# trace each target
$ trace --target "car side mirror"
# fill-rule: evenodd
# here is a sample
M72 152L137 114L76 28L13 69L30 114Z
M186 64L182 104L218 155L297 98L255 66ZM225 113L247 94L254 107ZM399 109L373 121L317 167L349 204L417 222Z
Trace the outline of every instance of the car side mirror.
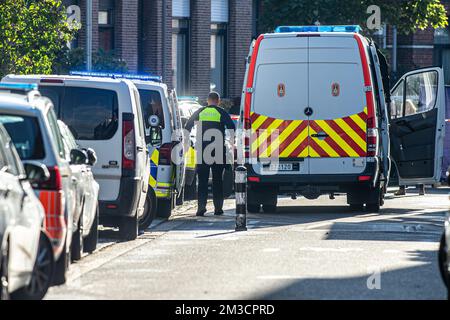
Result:
M97 162L97 156L95 150L91 149L93 148L89 148L84 151L88 154L87 155L88 160L87 158L88 163L90 166L94 166Z
M46 166L40 163L25 163L24 166L25 171L26 175L26 180L27 180L32 184L40 184L45 182L49 180L50 179L50 175L49 171Z
M72 149L70 153L70 164L75 165L82 165L87 163L88 158L87 154L83 150L77 149Z

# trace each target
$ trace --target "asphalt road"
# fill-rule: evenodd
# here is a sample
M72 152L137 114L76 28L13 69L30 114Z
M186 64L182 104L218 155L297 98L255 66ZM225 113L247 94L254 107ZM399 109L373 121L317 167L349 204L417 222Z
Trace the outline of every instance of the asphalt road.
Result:
M159 220L135 242L117 243L115 230L102 231L102 249L71 266L67 285L50 289L46 299L418 299L446 299L446 290L440 278L437 261L438 242L443 230L444 215L448 208L448 188L430 190L426 196L420 197L413 190L403 197L388 196L385 206L378 215L362 212L350 212L343 196L338 196L334 202L323 196L317 201L281 199L279 213L248 215L249 232L234 233L234 200L228 200L225 216L215 217L210 214L203 218L194 217L195 208L192 204L182 208L168 221Z

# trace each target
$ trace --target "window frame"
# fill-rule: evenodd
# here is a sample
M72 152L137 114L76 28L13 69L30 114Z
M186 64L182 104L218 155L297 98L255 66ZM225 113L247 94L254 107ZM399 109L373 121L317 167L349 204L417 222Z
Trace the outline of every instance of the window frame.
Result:
M223 77L222 82L223 80L223 86L221 94L222 97L228 97L228 79L229 77L228 66L229 36L229 23L225 22L212 22L210 27L211 29L211 36L224 36L224 50L223 55L224 59L223 64ZM212 69L210 69L210 76L212 72Z
M185 88L180 91L179 88L177 87L178 83L174 83L174 85L181 93L183 95L189 93L191 89L190 77L191 71L190 65L191 59L191 53L190 55L191 47L191 23L190 18L186 17L174 17L172 20L172 35L177 35L177 44L179 35L184 35L186 39L186 44L184 49L186 53L185 58L184 56L186 67L185 74L183 78ZM176 20L178 22L178 26L173 27ZM179 26L183 23L187 24L184 26ZM177 65L178 63L178 53L177 55ZM175 50L178 52L178 46ZM178 66L172 66L173 68Z

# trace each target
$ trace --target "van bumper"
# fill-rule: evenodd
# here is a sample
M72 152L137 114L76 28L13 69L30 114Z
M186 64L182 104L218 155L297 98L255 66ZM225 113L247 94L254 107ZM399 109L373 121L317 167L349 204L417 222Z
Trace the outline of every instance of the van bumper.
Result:
M248 178L259 178L259 182L248 182L249 189L256 189L269 187L273 189L276 188L279 194L300 193L298 194L311 193L318 193L322 194L333 193L346 193L363 189L370 188L373 184L377 171L377 163L368 163L364 172L357 174L338 174L316 175L278 175L264 176L256 174L250 166L247 167L248 171ZM367 181L361 181L358 179L362 176L370 176L371 178Z
M142 187L141 179L133 177L122 177L120 184L119 197L114 201L99 201L100 224L116 226L118 220L113 218L128 217L132 217L136 215L138 205Z

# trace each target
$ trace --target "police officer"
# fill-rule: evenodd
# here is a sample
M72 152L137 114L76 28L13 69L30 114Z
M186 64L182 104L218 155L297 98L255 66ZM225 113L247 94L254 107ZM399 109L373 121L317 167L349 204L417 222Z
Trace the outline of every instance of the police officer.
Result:
M225 129L235 130L235 126L230 116L223 108L219 107L220 101L220 95L216 92L211 92L208 96L208 106L203 107L196 111L188 121L185 126L186 130L190 132L195 125L197 125L196 147L197 161L198 187L198 205L197 216L205 216L208 194L208 183L210 171L212 171L213 185L213 198L215 210L214 215L222 215L224 198L223 189L223 175L226 163L225 134Z

